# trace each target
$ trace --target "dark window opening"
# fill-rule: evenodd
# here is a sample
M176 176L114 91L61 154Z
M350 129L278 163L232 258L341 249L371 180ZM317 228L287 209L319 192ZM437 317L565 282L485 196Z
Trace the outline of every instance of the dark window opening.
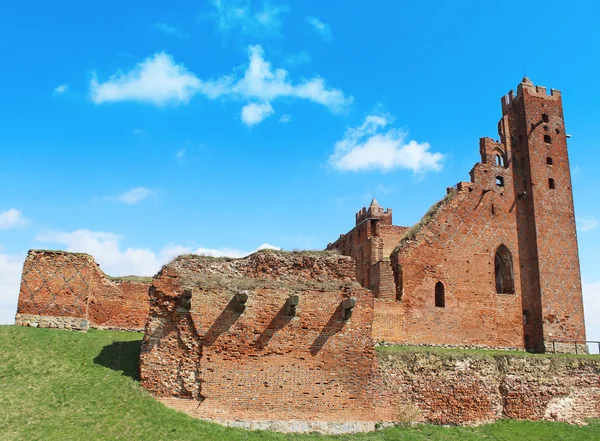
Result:
M511 254L508 248L504 245L500 245L495 254L495 272L496 292L500 294L514 294L515 290L514 285L514 274Z
M544 131L548 131L549 129L550 128L546 125L544 125L543 128Z
M397 302L402 300L403 292L403 273L402 268L400 264L393 266L394 274L396 289L396 298Z
M377 220L373 219L372 221L371 219L371 236L377 236Z
M542 118L543 122L547 123L549 122L549 118L547 114L542 114Z
M555 189L555 182L553 178L549 178L548 181L549 189Z
M544 135L544 142L546 143L550 143L552 142L551 137L550 135Z
M494 204L491 204L491 212L493 216L495 213L495 209Z
M496 179L496 185L499 187L504 187L504 178L500 176L497 176Z
M553 159L551 157L547 157L547 165L553 165Z
M445 290L444 286L442 282L437 282L435 286L435 306L437 307L441 307L441 308L445 307Z
M558 134L560 134L560 130L559 129L555 129L555 133Z

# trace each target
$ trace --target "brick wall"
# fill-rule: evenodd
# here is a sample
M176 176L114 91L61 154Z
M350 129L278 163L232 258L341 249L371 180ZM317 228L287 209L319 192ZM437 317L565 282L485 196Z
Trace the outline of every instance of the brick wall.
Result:
M148 316L148 289L151 283L140 281L112 280L102 272L91 255L58 251L30 250L24 263L16 319L16 325L63 328L85 330L90 327L131 330L143 330Z
M445 353L430 353L406 351L391 353L384 349L379 357L379 371L382 386L375 398L380 404L377 414L384 422L401 416L411 421L424 421L439 424L481 424L505 418L536 420L540 419L581 423L586 419L600 417L600 361L592 358L571 358L551 356L478 355L469 355Z
M163 268L155 278L150 293L151 300L150 317L143 344L140 364L142 385L157 396L187 399L197 410L194 414L205 418L355 420L370 419L371 400L368 389L376 365L371 332L373 298L371 293L354 282L354 264L350 258L331 253L290 253L263 251L242 259L219 259L196 256L182 256ZM350 319L342 319L342 301L355 296L357 303ZM243 313L236 309L235 295L243 289L249 294ZM299 298L295 316L288 315L285 303L292 294ZM185 289L193 289L190 311L181 307L181 297Z

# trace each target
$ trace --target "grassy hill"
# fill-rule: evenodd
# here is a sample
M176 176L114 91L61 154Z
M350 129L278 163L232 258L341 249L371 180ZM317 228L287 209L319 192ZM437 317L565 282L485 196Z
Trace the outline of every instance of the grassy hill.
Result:
M395 427L372 433L340 436L309 435L288 435L259 431L253 432L227 428L193 419L169 409L157 402L138 385L137 366L142 334L104 331L81 333L0 325L0 440L62 440L203 440L330 440L432 440L468 441L475 440L533 440L580 441L600 439L600 421L593 421L587 426L572 426L562 423L505 421L474 428L422 425L414 427Z

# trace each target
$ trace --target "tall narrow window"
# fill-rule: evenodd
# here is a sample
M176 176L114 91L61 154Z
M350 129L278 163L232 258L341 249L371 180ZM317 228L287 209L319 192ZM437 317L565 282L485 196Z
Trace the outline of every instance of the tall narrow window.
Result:
M495 157L495 164L496 166L500 166L504 167L505 165L504 157L502 155L498 154L496 154Z
M437 282L435 286L435 306L437 307L441 307L441 308L445 307L445 288L442 282Z
M547 157L547 165L553 165L553 159L551 157Z
M543 122L547 123L549 122L549 118L547 114L542 114L542 118Z
M551 178L550 177L548 181L549 189L555 189L555 183L554 179Z
M392 265L392 269L393 269L396 288L396 298L397 302L402 300L403 292L403 273L401 265L399 263L396 265Z
M514 275L512 258L509 249L504 245L500 245L497 250L495 256L495 272L496 292L502 294L512 294L515 292L514 283Z

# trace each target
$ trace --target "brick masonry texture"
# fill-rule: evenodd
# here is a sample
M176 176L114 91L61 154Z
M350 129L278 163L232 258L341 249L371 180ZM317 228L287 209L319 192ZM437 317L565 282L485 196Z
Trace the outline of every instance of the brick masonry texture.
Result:
M525 77L514 94L512 90L502 101L502 118L498 124L499 142L486 137L480 140L481 161L470 172L472 182L461 182L449 189L447 197L433 206L421 221L410 229L392 225L392 211L381 208L376 200L356 214L356 227L327 247L356 259L357 281L374 292L375 298L373 336L376 341L403 344L447 345L526 349L541 352L553 349L566 352L573 351L575 345L552 342L568 340L585 340L583 305L572 193L561 94L553 89L549 96L544 87L535 86ZM496 284L499 257L506 274L511 273L499 289ZM443 302L436 304L436 285L442 291Z
M17 313L15 321L16 325L48 327L64 329L85 330L89 328L132 330L143 330L147 320L149 303L148 298L149 281L118 279L111 279L102 272L92 257L86 254L58 251L30 250L24 264Z
M378 414L384 420L391 418L395 410L400 419L409 418L413 421L425 421L437 424L478 424L491 422L504 418L561 421L581 424L586 419L600 417L600 360L580 357L495 355L468 355L437 352L428 353L407 351L390 354L383 350L379 358L379 373L381 377L381 394L376 398L382 406Z
M370 382L376 369L376 361L371 334L373 295L354 281L354 264L352 259L332 253L303 252L293 253L262 251L241 259L220 259L196 256L182 256L164 267L156 277L150 290L150 316L142 347L140 367L142 385L158 397L189 399L180 403L179 407L194 406L196 416L221 420L243 418L258 420L276 420L359 421L371 418ZM344 300L356 298L356 305L349 319L343 320ZM295 315L289 315L286 305L290 296L299 296ZM248 294L244 311L240 312L236 296L240 291ZM182 306L182 296L187 289L192 290L190 310Z

